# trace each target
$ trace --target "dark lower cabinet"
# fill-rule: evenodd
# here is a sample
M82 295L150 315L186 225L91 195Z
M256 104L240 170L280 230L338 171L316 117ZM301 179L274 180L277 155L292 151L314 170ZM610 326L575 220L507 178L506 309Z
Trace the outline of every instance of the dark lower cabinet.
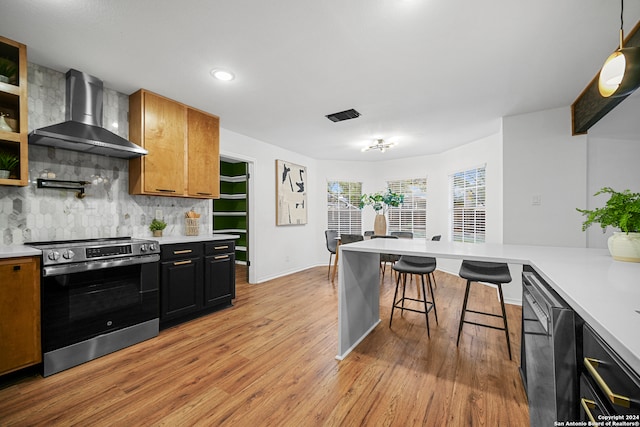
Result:
M231 299L235 298L235 254L233 242L226 241L221 243L218 242L205 244L204 272L204 284L205 306L214 306L223 303L229 303Z
M168 327L232 305L232 300L235 296L235 246L234 240L161 245L161 258L160 317L161 327Z
M638 425L640 421L640 377L586 322L582 330L582 357L580 383L580 421L591 422L590 425ZM611 424L611 420L619 422L618 424Z

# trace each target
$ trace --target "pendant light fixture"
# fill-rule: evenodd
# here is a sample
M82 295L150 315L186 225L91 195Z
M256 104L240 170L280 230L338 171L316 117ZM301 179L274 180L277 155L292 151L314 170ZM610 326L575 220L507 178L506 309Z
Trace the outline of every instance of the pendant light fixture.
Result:
M606 98L611 97L618 97L628 95L637 89L640 85L640 47L623 47L623 22L624 0L621 0L620 29L620 47L607 58L600 72L598 83L598 88L601 95Z

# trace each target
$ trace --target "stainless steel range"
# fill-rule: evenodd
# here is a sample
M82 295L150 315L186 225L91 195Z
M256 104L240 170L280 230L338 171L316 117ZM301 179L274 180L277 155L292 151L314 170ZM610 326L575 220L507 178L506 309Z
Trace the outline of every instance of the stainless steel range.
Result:
M42 250L42 269L41 273L43 376L50 375L158 335L159 329L158 298L159 276L159 244L155 241L125 237L117 238L26 243L32 247Z

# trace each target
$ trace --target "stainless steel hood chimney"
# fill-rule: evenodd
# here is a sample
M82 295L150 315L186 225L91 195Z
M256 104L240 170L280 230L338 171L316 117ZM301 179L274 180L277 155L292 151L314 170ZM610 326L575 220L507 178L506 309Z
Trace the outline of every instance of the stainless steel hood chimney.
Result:
M66 103L65 122L45 127L35 130L29 134L29 144L48 146L70 150L128 159L148 154L147 150L103 128L103 82L97 78L71 68L66 74Z

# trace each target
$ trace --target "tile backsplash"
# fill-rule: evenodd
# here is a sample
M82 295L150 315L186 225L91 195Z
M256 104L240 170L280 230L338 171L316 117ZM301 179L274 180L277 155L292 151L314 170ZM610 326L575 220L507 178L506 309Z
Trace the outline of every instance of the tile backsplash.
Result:
M152 237L148 227L157 210L161 210L168 225L164 232L166 236L185 235L185 213L191 209L201 214L200 234L211 234L211 201L183 198L128 195L128 160L46 147L29 145L29 184L25 187L0 186L0 244L9 245L21 244L25 242L127 236ZM29 62L28 73L29 130L65 121L65 74ZM104 88L103 122L105 127L123 137L128 138L128 95ZM60 180L89 181L83 199L76 197L77 191L42 188L37 188L36 181L41 176Z

